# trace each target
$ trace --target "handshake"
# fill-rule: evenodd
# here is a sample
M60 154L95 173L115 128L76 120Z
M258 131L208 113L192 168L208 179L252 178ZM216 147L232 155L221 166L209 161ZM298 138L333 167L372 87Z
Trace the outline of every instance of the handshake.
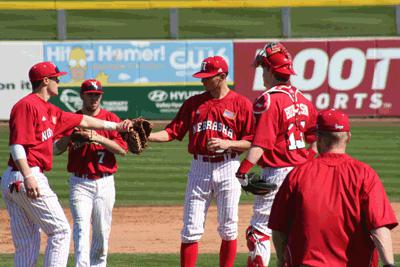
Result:
M247 192L251 193L255 195L264 195L268 194L277 189L277 184L264 181L259 174L253 173L245 174L237 172L236 175L241 185L242 189L246 192Z

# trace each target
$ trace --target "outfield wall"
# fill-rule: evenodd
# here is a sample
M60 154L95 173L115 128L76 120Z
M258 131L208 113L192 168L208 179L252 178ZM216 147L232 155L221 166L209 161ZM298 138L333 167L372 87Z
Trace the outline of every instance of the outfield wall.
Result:
M106 108L116 113L123 118L141 116L151 119L171 119L185 99L203 91L200 81L190 76L199 69L203 58L212 55L220 55L227 59L230 66L229 85L252 100L264 90L262 82L262 70L250 68L254 56L267 40L184 40L180 41L96 41L70 42L0 42L0 100L0 120L7 120L12 105L31 90L27 75L30 66L39 61L53 61L62 70L68 71L68 75L61 77L59 96L52 99L53 103L67 111L75 111L80 108L79 85L84 79L95 78L101 81L106 89L102 104ZM291 81L297 87L320 109L332 107L344 110L353 116L400 116L400 92L397 78L400 71L400 38L371 38L367 39L334 39L288 40L283 41L293 55L294 67L297 73Z

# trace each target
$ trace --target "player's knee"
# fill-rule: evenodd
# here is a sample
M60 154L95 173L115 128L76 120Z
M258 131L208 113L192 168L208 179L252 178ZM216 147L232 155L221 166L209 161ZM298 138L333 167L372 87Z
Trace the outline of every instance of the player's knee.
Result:
M218 230L219 236L220 234L221 239L226 240L232 240L237 239L238 231L238 227L236 222L232 222L228 224L223 224L219 225Z
M220 236L222 240L233 240L237 239L237 234L238 236L237 230L229 229L222 229L218 231Z
M189 226L184 226L184 227L181 232L181 241L184 243L190 243L197 242L201 239L203 232L204 234L204 229L203 227L199 227L191 226L187 225Z

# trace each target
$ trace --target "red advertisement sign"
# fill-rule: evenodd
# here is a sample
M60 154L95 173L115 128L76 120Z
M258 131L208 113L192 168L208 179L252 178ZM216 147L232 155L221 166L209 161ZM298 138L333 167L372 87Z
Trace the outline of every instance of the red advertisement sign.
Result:
M329 108L341 109L353 116L400 116L400 39L371 39L358 40L324 40L286 41L282 42L288 49L292 55L294 68L297 74L292 76L291 80L292 84L303 92L314 104L318 110ZM234 43L234 57L235 87L237 91L253 100L265 90L263 85L261 68L252 68L251 64L255 56L268 40L262 41L243 42L239 41Z

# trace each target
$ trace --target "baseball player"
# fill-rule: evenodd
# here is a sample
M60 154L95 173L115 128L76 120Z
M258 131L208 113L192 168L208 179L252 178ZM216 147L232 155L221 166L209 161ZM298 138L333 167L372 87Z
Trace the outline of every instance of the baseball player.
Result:
M125 155L127 151L127 145L118 132L114 131L77 130L72 135L85 140L72 140L70 132L55 142L55 154L62 154L68 147L68 170L71 174L69 179L70 195L70 206L74 224L73 232L75 257L75 266L79 267L94 266L106 266L109 234L111 229L112 211L115 200L114 174L118 168L114 154ZM87 80L82 83L80 95L83 102L82 109L75 113L83 114L104 120L118 122L122 121L115 114L99 107L103 92L102 84L96 80ZM91 247L89 250L90 230L92 224L92 240Z
M370 166L354 159L345 153L346 146L351 136L348 116L340 111L331 109L320 112L317 122L318 136L318 148L320 155L315 159L295 168L284 181L274 201L268 226L273 229L273 240L278 258L278 266L313 266L317 267L328 266L347 267L378 266L378 251L384 267L394 267L394 261L390 230L398 225L395 214L386 195L384 188L378 176Z
M303 96L299 90L290 84L290 75L294 74L291 57L284 46L279 43L267 43L256 57L254 65L263 67L263 81L267 90L255 100L253 107L257 122L254 139L245 159L241 163L237 176L241 184L246 185L245 175L256 163L263 168L262 176L264 180L275 184L279 187L288 173L292 170L293 166L304 163L311 154L306 148L306 143L312 143L312 147L316 150L315 143L315 124L317 113L312 104ZM255 196L253 208L253 214L250 225L246 231L247 244L249 251L247 267L259 267L268 266L271 251L270 246L271 229L267 226L271 207L277 190L275 190L269 194L261 196Z
M247 150L253 137L253 117L251 103L244 97L230 90L227 85L226 78L228 74L228 66L225 60L219 56L213 56L203 60L200 71L194 74L193 77L201 78L206 92L191 97L184 102L175 118L161 131L153 133L149 136L149 141L160 142L166 142L176 139L181 141L187 132L189 132L188 152L194 156L188 176L184 207L183 228L181 232L181 266L190 267L195 266L198 253L198 243L204 231L205 219L212 197L216 198L218 213L218 231L222 241L220 249L220 266L233 266L236 254L237 242L238 203L240 198L241 188L235 174L240 162L238 157L241 152Z
M10 132L9 144L11 153L7 170L3 173L1 183L2 193L10 218L10 227L15 248L14 265L24 267L36 266L39 253L40 239L40 229L48 236L47 245L45 253L44 266L66 266L69 252L70 234L70 227L56 195L51 189L44 173L51 170L53 153L53 136L78 126L85 128L104 130L114 130L123 131L132 126L130 121L124 121L119 123L101 120L84 115L65 112L56 107L48 102L49 98L58 94L58 77L66 74L66 72L60 72L52 62L41 62L32 66L29 72L29 77L34 91L16 103L12 109L9 122Z

